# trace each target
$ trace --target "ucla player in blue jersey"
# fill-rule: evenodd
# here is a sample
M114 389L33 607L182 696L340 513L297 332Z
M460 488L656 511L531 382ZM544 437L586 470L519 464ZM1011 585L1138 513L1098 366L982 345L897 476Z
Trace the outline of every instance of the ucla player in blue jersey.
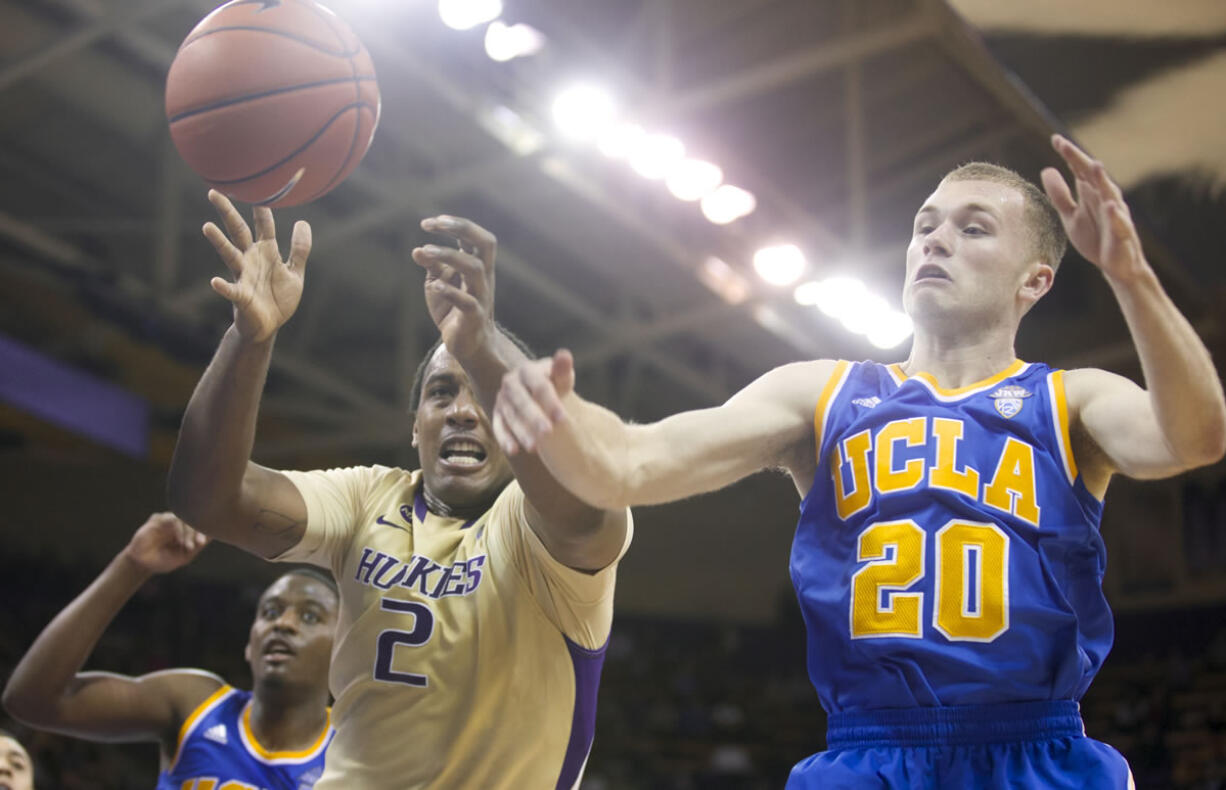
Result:
M803 501L790 569L807 626L809 674L829 715L828 750L799 763L791 773L789 788L1113 788L1132 786L1127 764L1114 749L1085 737L1077 705L1112 642L1112 620L1101 587L1106 554L1098 530L1103 497L1113 474L1156 479L1219 460L1226 449L1226 406L1220 381L1204 345L1164 292L1147 262L1120 191L1101 165L1061 136L1052 143L1075 176L1076 197L1056 169L1041 173L1046 193L1007 169L977 162L948 173L917 213L907 254L904 304L916 327L911 356L896 365L825 360L786 365L762 376L720 407L680 414L651 425L630 425L573 394L573 363L568 353L525 364L503 379L493 424L506 452L536 452L560 480L582 498L601 507L658 503L716 489L762 468L787 468ZM1021 318L1049 290L1068 241L1103 274L1118 300L1140 357L1146 387L1096 368L1062 371L1016 359L1013 345Z
M141 585L153 575L178 569L193 560L209 540L169 512L152 514L102 574L46 627L17 666L4 691L3 704L13 716L34 727L92 740L116 742L151 741L160 745L158 790L307 790L322 773L325 749L332 735L328 705L327 676L338 602L335 584L320 572L308 569L286 572L262 593L244 652L254 679L253 692L236 689L216 675L197 669L171 669L134 677L80 669L110 622Z

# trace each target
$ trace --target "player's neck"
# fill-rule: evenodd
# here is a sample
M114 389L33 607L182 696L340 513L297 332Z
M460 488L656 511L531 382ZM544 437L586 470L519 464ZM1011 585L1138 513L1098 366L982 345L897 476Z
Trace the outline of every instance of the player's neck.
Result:
M251 729L258 743L268 751L302 751L312 746L319 738L327 723L327 693L317 694L304 694L299 691L265 689L256 689L252 697L250 719Z
M939 386L945 389L955 389L973 384L995 375L1009 366L1016 358L1013 333L991 332L974 337L953 338L924 333L917 328L910 356L901 366L908 376L923 372L935 378Z

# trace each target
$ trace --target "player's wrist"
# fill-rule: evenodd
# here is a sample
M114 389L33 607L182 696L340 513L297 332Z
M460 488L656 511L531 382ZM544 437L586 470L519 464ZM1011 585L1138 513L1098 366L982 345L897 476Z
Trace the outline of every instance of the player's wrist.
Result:
M156 575L156 571L149 568L138 556L130 544L122 550L111 564L113 571L126 580L138 585Z

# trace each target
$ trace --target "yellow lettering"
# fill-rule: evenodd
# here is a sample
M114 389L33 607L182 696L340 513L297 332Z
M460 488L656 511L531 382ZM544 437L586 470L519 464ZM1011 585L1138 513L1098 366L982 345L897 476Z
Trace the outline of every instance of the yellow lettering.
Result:
M972 523L953 521L936 532L937 558L934 627L951 641L991 642L1008 628L1008 538L996 525L984 523Z
M218 789L221 790L259 790L256 786L247 784L236 780L229 780Z
M851 638L887 637L892 636L921 637L921 592L907 593L903 592L923 576L925 533L914 521L876 523L860 533L856 561L869 563L854 574L852 582ZM881 599L883 589L890 594L883 605Z
M831 464L833 468L833 473L837 513L841 519L846 519L868 506L872 496L867 457L871 444L870 433L867 429L840 442L836 450L832 452ZM852 488L850 492L846 491L843 478L842 465L850 462L852 477Z
M973 499L977 498L979 490L979 473L969 465L960 473L956 468L957 446L963 435L963 421L946 418L933 418L933 434L936 440L936 462L929 475L930 486L954 491L965 495Z
M983 501L989 506L1018 517L1038 527L1040 510L1037 503L1033 451L1030 445L1010 436L1006 441L991 482L984 488Z
M918 417L909 419L892 421L884 426L876 438L874 457L876 471L875 480L877 491L884 494L906 490L919 485L923 478L924 460L920 458L914 458L906 461L902 470L895 470L893 458L895 443L901 440L909 447L923 445L926 432L926 418Z

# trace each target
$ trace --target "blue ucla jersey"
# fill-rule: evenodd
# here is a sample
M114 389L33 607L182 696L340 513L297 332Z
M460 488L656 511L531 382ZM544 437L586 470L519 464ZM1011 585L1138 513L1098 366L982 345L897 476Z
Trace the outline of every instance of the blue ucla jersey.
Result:
M958 390L944 390L926 373L907 378L898 365L839 362L815 409L818 462L815 480L802 505L791 558L791 574L808 628L808 672L827 711L1080 699L1110 649L1113 623L1101 586L1106 554L1098 529L1103 504L1084 487L1071 451L1062 371L1017 361L998 375Z
M325 750L333 734L330 719L312 747L298 752L270 752L258 743L250 727L250 692L223 686L199 705L181 726L176 756L168 769L160 774L156 790L298 790L309 790L323 773Z

